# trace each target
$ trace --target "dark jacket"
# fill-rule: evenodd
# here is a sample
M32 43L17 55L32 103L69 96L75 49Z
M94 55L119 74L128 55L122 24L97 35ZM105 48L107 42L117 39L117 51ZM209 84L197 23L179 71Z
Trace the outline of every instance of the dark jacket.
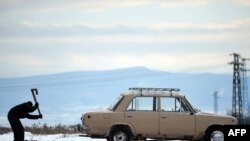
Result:
M38 107L39 106L37 102L34 106L32 106L32 102L25 102L27 103L23 103L12 108L11 109L9 112L8 116L9 116L16 119L24 118L33 119L38 119L39 117L39 115L31 115L28 113L34 112Z

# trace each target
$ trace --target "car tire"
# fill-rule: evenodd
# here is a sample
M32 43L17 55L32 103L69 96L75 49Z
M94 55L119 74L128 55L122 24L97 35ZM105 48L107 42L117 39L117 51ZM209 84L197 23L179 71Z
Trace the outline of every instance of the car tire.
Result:
M215 127L210 129L206 132L205 137L205 141L224 141L224 137L223 128L221 127Z
M128 128L124 127L125 128L119 127L114 127L111 131L109 135L107 140L110 141L131 141L131 134Z

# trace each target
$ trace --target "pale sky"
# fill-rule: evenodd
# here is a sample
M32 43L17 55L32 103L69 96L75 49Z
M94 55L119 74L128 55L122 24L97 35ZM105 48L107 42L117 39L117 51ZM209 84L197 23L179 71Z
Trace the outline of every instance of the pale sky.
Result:
M233 52L239 53L244 57L250 58L250 0L0 0L0 78L7 77L25 76L56 73L72 71L93 70L103 70L123 68L138 66L143 66L148 68L173 72L191 72L232 73L232 66L226 64L234 59L228 55Z

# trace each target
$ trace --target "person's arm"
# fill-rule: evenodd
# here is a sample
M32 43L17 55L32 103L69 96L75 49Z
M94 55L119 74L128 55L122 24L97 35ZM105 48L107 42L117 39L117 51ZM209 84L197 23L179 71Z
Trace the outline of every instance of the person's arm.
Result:
M31 108L29 112L33 112L38 108L39 104L38 103L34 103L36 104Z
M32 115L28 114L27 113L26 118L31 119L37 119L41 118L42 120L42 115Z

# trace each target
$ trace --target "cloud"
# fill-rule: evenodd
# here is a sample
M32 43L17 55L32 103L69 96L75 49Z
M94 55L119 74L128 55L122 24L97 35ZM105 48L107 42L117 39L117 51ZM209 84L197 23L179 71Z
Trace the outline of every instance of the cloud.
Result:
M26 14L33 12L31 13L49 13L66 11L70 11L89 12L93 13L102 12L115 9L127 8L134 7L139 7L153 5L157 6L161 8L166 8L187 7L196 7L203 6L211 4L236 4L245 6L249 6L250 2L247 0L225 0L221 1L213 0L88 0L90 1L82 0L75 0L71 1L65 0L52 0L54 1L44 0L37 1L29 0L4 0L0 2L0 7L2 11L12 13L14 14L16 12Z
M216 53L212 52L204 53L192 53L193 48L186 47L189 51L185 51L185 53L181 53L180 51L173 50L173 46L166 46L165 49L159 48L145 48L141 47L133 50L133 46L127 48L116 46L118 47L94 47L91 52L89 47L85 49L81 47L77 48L69 48L66 50L59 46L59 47L35 49L37 53L26 55L17 50L17 52L13 52L12 55L1 55L1 59L0 63L3 69L0 72L1 76L23 76L29 74L29 75L48 74L62 72L81 70L102 70L124 68L136 66L143 66L154 69L162 70L166 70L176 72L219 72L221 73L227 71L227 63L230 59L227 54L223 53ZM47 50L48 53L43 55L42 50ZM59 54L54 52L53 50L60 50ZM186 50L185 48L181 48L181 50ZM149 51L144 52L143 49L147 50ZM14 71L18 70L18 72Z
M157 29L161 30L166 29L209 29L207 30L215 29L220 30L233 29L237 29L237 28L249 26L250 22L250 19L243 19L239 20L235 20L223 23L216 23L212 22L200 24L193 23L189 22L185 22L175 23L174 22L170 23L161 23L145 24L147 23L141 24L132 24L134 25L128 24L119 25L109 24L99 24L77 23L65 24L57 23L53 24L43 23L34 22L26 20L21 21L20 24L21 26L29 28L69 28L80 27L78 28L85 27L91 29L110 29L110 30L119 28L134 29L134 30L138 28L141 29Z
M41 65L42 60L41 59L41 58L34 56L30 57L32 56L22 55L10 55L6 54L1 56L1 60L0 62L9 62L11 64L16 64L16 62L20 62L18 63L19 65L19 67L24 66L32 66L36 67L37 65Z
M229 0L229 2L231 2L235 4L238 4L246 6L250 6L250 1L248 0ZM226 2L228 2L228 0L223 0Z
M173 72L214 72L221 73L225 72L225 66L227 66L226 62L228 61L227 55L222 53L200 53L186 54L178 55L170 53L153 53L143 58L145 66L146 66L153 69L166 70Z
M229 53L233 51L249 54L248 48L250 32L250 20L245 13L245 9L237 11L243 6L238 6L232 9L232 4L237 3L244 6L247 1L238 2L235 0L226 1L202 0L131 0L126 1L116 0L97 0L85 1L79 0L73 1L57 0L53 1L11 0L9 1L0 1L0 10L4 20L0 21L0 54L1 72L8 75L12 70L15 76L20 73L34 74L34 72L51 73L66 71L78 70L95 69L99 70L133 66L146 64L151 67L151 63L147 64L139 56L144 58L143 53L151 55L160 50L160 52L174 52L175 55L185 52L193 54L193 51L200 52L208 51L215 52L219 51ZM218 7L231 11L231 13L219 13L227 16L221 20L218 19L217 13L212 11L211 15L203 19L202 14L196 14L192 17L192 13L197 11L210 13L208 10L218 9ZM190 17L186 18L183 14L187 9ZM157 61L151 57L146 56L147 62L151 62L150 59ZM177 17L173 11L178 11ZM172 15L175 17L171 17L165 15ZM202 69L203 66L196 66ZM14 73L15 70L19 70L18 72ZM33 71L29 70L31 66ZM143 17L144 12L147 14ZM119 16L118 20L115 16ZM131 14L133 12L139 12Z
M79 45L83 46L85 44L100 44L104 43L106 44L129 43L144 43L142 44L151 43L178 43L199 42L208 42L223 41L230 40L228 41L242 42L247 43L248 42L247 38L248 38L250 33L245 32L239 33L241 32L232 33L224 32L221 32L217 33L211 33L205 34L207 33L187 34L167 34L159 35L155 34L149 35L151 34L132 35L128 34L122 35L108 35L88 36L84 36L78 35L80 36L58 37L53 36L43 37L22 37L2 38L0 39L0 43L5 44L11 43L12 44L18 44L37 45L41 46L42 45L56 44L60 45L67 44L67 45L71 44L71 46L75 45Z
M205 5L209 4L209 0L159 0L157 1L151 0L152 3L158 3L161 7L166 8L181 7L185 7L187 6L192 7L196 7Z
M200 35L208 36L216 34L238 34L242 32L249 32L250 26L250 19L244 19L240 20L236 20L228 22L222 23L218 23L212 22L200 24L188 22L176 23L174 22L170 23L138 24L125 24L121 25L113 24L99 24L77 23L70 23L66 24L56 23L41 23L24 20L18 24L14 25L12 24L8 25L4 24L0 24L0 28L2 32L0 33L0 37L36 37L79 37L83 36L89 37L94 36L98 38L107 38L114 35L117 37L122 36L130 36L131 34L132 39L136 39L140 40L140 37L144 38L145 35L152 35L155 37L167 36L173 37L178 36L183 36L190 35L195 37L196 35L198 40ZM137 36L139 38L134 38L133 36ZM152 38L153 41L157 39ZM209 36L208 40L211 38Z
M147 4L151 1L147 0L90 0L92 1L78 0L71 1L65 0L56 0L52 1L46 0L35 1L35 2L31 0L12 0L8 1L2 1L0 2L0 6L9 12L13 12L12 10L25 13L33 12L40 13L58 12L63 11L73 10L89 12L101 12L105 10L129 7L140 6Z
M250 21L250 19L242 19L240 20L236 20L228 22L222 23L214 23L212 22L200 24L192 23L188 22L188 23L183 22L181 23L159 23L148 25L142 25L146 28L153 29L157 29L161 30L168 29L176 30L178 29L185 30L189 29L192 30L197 29L210 31L208 30L217 30L221 31L234 30L239 30L243 28L243 30L249 29Z

